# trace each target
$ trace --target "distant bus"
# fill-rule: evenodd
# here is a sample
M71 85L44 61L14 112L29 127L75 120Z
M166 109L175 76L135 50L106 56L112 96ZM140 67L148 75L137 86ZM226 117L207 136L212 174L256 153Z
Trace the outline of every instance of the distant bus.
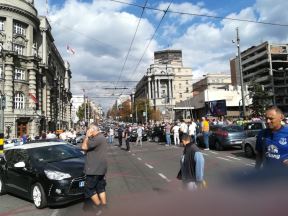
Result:
M206 115L209 116L223 116L227 115L227 113L226 100L214 100L216 101L211 101L205 102L205 107Z

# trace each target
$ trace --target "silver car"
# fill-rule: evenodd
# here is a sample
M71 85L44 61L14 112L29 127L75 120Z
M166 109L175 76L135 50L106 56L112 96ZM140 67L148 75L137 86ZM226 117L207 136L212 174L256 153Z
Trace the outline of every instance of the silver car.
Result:
M255 156L255 152L256 152L255 148L256 146L256 142L257 136L253 136L255 137L250 137L243 140L242 144L242 148L244 151L246 157L251 158Z

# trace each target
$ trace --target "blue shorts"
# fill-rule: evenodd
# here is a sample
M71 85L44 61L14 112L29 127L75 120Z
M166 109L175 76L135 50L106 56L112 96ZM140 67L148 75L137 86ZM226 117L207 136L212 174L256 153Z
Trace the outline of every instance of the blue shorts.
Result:
M105 188L106 184L105 175L88 175L86 176L85 187L85 198L89 198L96 194L101 194L99 193L105 192Z

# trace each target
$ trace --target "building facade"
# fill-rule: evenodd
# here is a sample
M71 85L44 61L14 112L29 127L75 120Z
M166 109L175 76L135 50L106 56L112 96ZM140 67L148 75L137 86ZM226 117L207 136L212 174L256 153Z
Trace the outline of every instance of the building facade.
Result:
M274 104L281 108L285 113L288 113L288 48L288 44L274 44L269 42L265 42L259 45L251 47L241 53L243 77L244 84L248 84L252 82L252 81L264 86L264 88L268 95L271 96L271 104ZM239 60L237 58L230 60L231 72L231 76L235 77L239 77L239 63L238 65ZM233 84L239 85L240 80L235 78L235 82Z
M148 68L145 76L140 80L136 86L136 92L135 90L134 100L137 100L139 98L144 98L149 100L150 105L154 110L158 110L164 115L165 119L169 120L173 120L173 108L177 102L185 100L192 95L192 69L187 67L183 67L182 56L182 50L165 50L163 51L158 51L154 53L154 63Z
M220 116L214 116L210 113L209 113L207 105L214 101L225 100L227 110L226 117L237 118L240 116L240 111L242 110L241 103L242 105L241 86L236 87L231 85L231 76L226 74L207 74L204 78L193 84L193 97L190 98L177 104L175 108L176 115L176 119L188 119L192 117L199 119L204 116L218 117ZM245 101L246 105L248 105L252 102L250 98L246 96ZM244 90L245 95L249 95L247 89Z
M25 134L37 136L43 130L53 130L67 128L71 128L71 99L70 84L71 74L69 62L64 62L54 43L54 39L51 33L51 27L46 17L41 17L37 16L37 11L34 6L34 1L30 0L0 0L0 24L1 68L0 72L1 90L1 95L5 96L6 104L4 111L4 132L6 137L19 137Z

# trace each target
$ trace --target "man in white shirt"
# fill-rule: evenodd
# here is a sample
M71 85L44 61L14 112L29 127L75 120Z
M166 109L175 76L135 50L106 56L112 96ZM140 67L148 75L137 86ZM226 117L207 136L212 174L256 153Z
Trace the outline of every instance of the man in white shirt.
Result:
M182 142L182 138L183 134L188 134L188 127L185 121L183 120L182 119L180 126L180 132L179 137L180 135L180 144Z
M189 131L189 135L191 138L192 143L194 143L196 139L196 131L197 125L194 120L193 118L191 122L192 123L190 123L188 131Z
M172 129L174 137L174 144L175 146L180 145L179 132L180 128L178 124L176 123Z
M56 139L57 138L56 135L57 134L55 134L50 131L49 131L46 137L46 139Z
M137 134L136 147L140 141L140 145L142 148L142 141L143 131L144 129L141 124L139 124L137 130Z

